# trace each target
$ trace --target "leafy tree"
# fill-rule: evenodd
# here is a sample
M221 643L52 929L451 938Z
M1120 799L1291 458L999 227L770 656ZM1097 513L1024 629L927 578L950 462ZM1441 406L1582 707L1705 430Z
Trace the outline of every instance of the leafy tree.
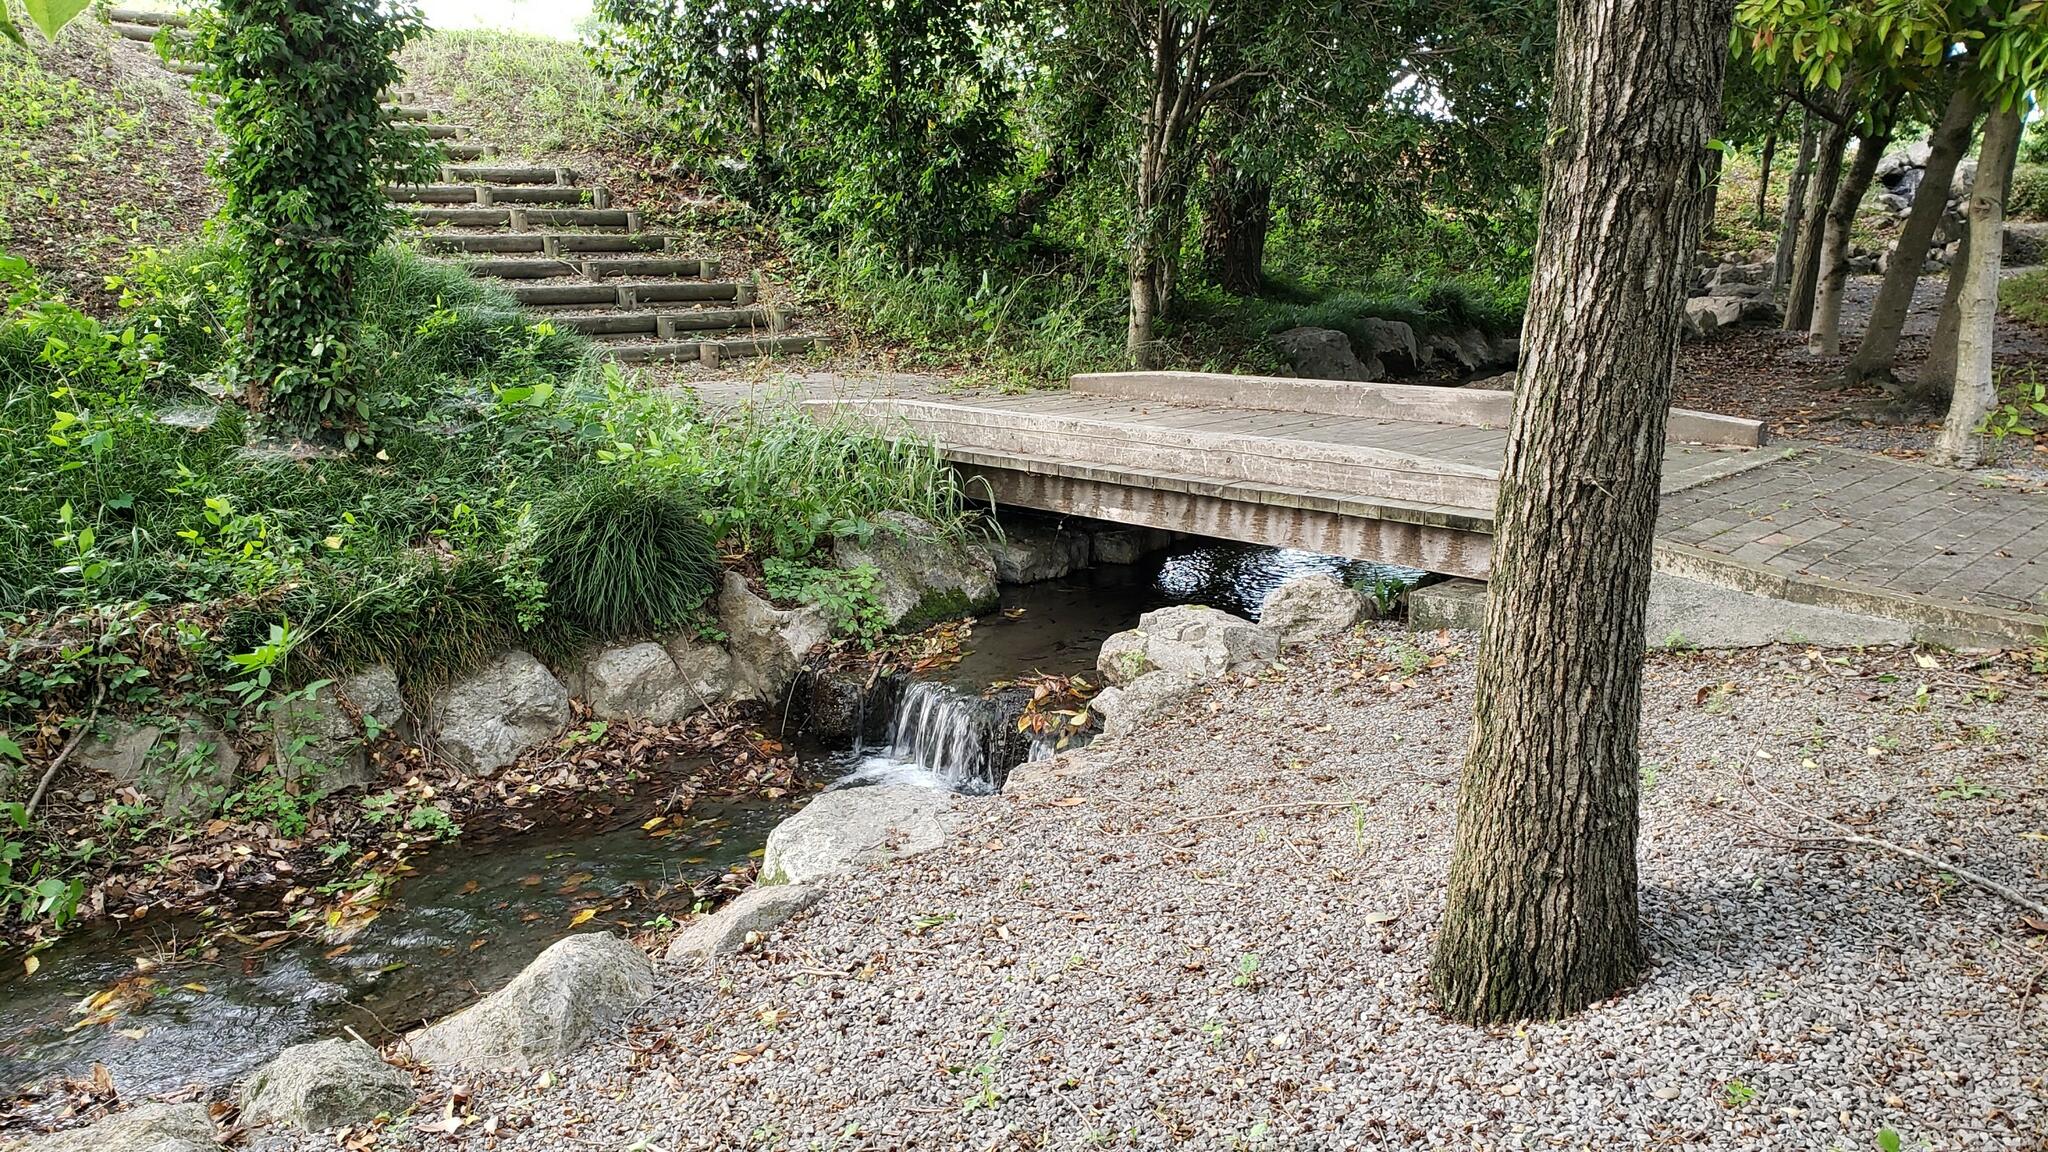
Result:
M1636 870L1643 631L1672 370L1698 236L1707 147L1726 66L1731 5L1724 0L1566 0L1560 5L1556 80L1545 159L1543 215L1524 341L1525 355L1501 478L1473 736L1463 770L1445 917L1432 959L1431 980L1445 1012L1473 1023L1560 1016L1617 992L1634 982L1642 962Z
M426 26L416 6L382 0L222 0L195 20L196 43L208 68L197 80L229 145L212 163L225 192L225 214L240 251L235 271L243 306L240 365L250 406L286 432L334 435L352 447L370 438L391 412L370 371L353 360L355 279L369 256L389 237L396 216L385 200L385 185L426 180L439 159L422 131L393 121L381 97L402 78L394 53Z

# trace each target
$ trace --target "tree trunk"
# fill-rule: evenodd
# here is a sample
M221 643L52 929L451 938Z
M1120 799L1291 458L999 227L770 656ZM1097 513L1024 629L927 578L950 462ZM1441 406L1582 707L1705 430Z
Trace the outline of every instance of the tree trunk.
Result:
M1782 295L1791 281L1794 257L1804 218L1807 190L1811 180L1814 156L1818 139L1818 118L1807 112L1802 119L1799 146L1794 170L1788 182L1788 190L1774 257L1772 287L1774 295Z
M1715 223L1721 179L1723 171L1723 153L1718 149L1709 149L1703 165L1703 177L1704 185L1701 197L1701 223L1699 232L1701 248L1706 248L1711 241Z
M1822 259L1827 213L1840 180L1842 162L1851 135L1845 122L1824 122L1803 210L1801 229L1785 306L1784 330L1805 331L1811 323Z
M1762 148L1754 211L1755 226L1760 230L1768 226L1767 203L1775 156L1787 102L1781 100Z
M2004 204L2016 160L2022 127L2022 114L2015 108L1996 109L1988 116L1969 206L1969 252L1960 291L1952 395L1947 417L1930 458L1936 463L1978 468L1991 462L1992 440L1979 431L1997 400L1994 364L1996 317L2004 228Z
M1960 303L1970 257L1970 237L1966 229L1956 255L1948 268L1943 301L1922 367L1911 390L1911 396L1921 400L1946 404L1953 395L1958 335L1961 311Z
M1820 275L1809 333L1809 349L1821 355L1836 355L1840 350L1840 318L1848 275L1852 232L1858 207L1874 179L1875 171L1890 140L1889 127L1876 133L1858 137L1856 160L1830 200L1823 241Z
M1134 368L1142 371L1159 366L1155 326L1167 308L1185 234L1185 196L1189 166L1185 157L1199 122L1204 95L1202 69L1208 30L1206 12L1190 26L1183 24L1180 9L1162 0L1156 5L1147 48L1150 54L1149 90L1141 119L1133 188L1134 231L1129 258L1130 297L1126 347Z
M1218 286L1235 295L1252 296L1263 288L1263 260L1271 217L1271 184L1266 178L1238 170L1223 157L1212 158L1202 213L1201 243L1205 272Z
M1959 83L1930 139L1929 157L1908 216L1888 260L1886 272L1858 350L1846 370L1846 379L1852 383L1875 377L1885 383L1889 391L1901 391L1895 382L1895 364L1900 337L1934 236L1944 215L1958 162L1967 150L1980 106L1973 92Z
M1432 984L1445 1012L1471 1022L1562 1016L1634 982L1642 963L1636 872L1639 728L1645 616L1671 378L1698 237L1703 160L1728 58L1731 0L1565 0L1560 9L1539 241L1524 337L1525 357L1500 481L1485 634L1480 647L1474 729L1462 775L1445 916L1430 967Z

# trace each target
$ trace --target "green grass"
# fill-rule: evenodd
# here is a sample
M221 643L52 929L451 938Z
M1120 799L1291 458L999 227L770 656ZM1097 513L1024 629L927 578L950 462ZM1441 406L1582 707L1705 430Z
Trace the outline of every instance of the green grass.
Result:
M2040 268L2018 274L2004 280L2000 285L1999 300L2001 310L2008 315L2032 324L2048 328L2048 268Z
M596 635L615 636L671 629L683 623L711 594L718 569L717 545L697 492L676 477L613 469L584 474L537 510L531 551L539 558L538 573L553 616Z
M472 126L480 141L497 146L509 157L544 158L631 151L650 153L676 138L677 125L652 109L612 92L593 69L579 44L544 37L486 30L434 31L409 44L399 55L409 86L448 103L454 120Z

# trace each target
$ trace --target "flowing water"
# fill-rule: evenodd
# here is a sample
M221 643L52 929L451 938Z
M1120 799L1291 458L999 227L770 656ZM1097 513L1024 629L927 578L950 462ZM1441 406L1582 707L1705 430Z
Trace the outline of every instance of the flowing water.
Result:
M697 888L756 855L790 803L708 802L652 830L641 827L651 809L484 844L467 841L429 852L397 886L378 917L345 943L296 936L216 938L203 955L192 955L204 926L191 921L100 927L73 934L39 955L39 973L27 977L19 958L0 959L0 1084L23 1085L105 1064L129 1100L196 1082L222 1085L245 1075L287 1045L352 1029L375 1044L467 1004L507 980L549 944L575 931L639 928L661 915L685 915ZM988 693L989 685L1027 673L1090 674L1101 642L1151 608L1199 602L1254 618L1269 592L1295 576L1320 570L1357 583L1415 573L1304 553L1210 542L1182 546L1138 565L1104 566L1048 583L1003 589L1003 610L977 623L963 659L940 674L894 687L874 704L889 711L888 735L877 744L814 757L814 766L836 786L907 782L983 795L998 790L1009 769L1049 750L1015 728L1020 694Z

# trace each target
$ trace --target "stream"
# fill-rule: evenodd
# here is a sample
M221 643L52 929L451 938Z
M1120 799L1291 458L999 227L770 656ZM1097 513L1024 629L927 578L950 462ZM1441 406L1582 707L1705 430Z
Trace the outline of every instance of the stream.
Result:
M627 806L606 821L587 821L481 844L465 840L421 855L374 920L342 946L307 936L214 940L209 958L191 959L203 927L196 920L97 925L74 933L39 954L39 971L28 976L18 956L0 961L0 1081L16 1089L104 1064L130 1100L195 1083L224 1084L243 1077L290 1044L353 1030L375 1044L464 1006L509 980L546 946L574 931L643 928L663 916L679 921L691 912L692 888L758 856L770 829L793 809L793 801L708 801L649 830L650 807ZM1040 750L1015 730L1016 705L983 695L988 685L1026 673L1091 674L1101 642L1151 608L1200 602L1255 619L1266 595L1294 576L1325 571L1355 583L1420 575L1403 569L1279 549L1192 540L1135 565L1104 565L1045 583L1002 589L1002 610L979 621L958 664L891 691L885 735L849 749L815 750L802 757L815 778L831 787L910 783L980 794L995 792L1010 768Z

